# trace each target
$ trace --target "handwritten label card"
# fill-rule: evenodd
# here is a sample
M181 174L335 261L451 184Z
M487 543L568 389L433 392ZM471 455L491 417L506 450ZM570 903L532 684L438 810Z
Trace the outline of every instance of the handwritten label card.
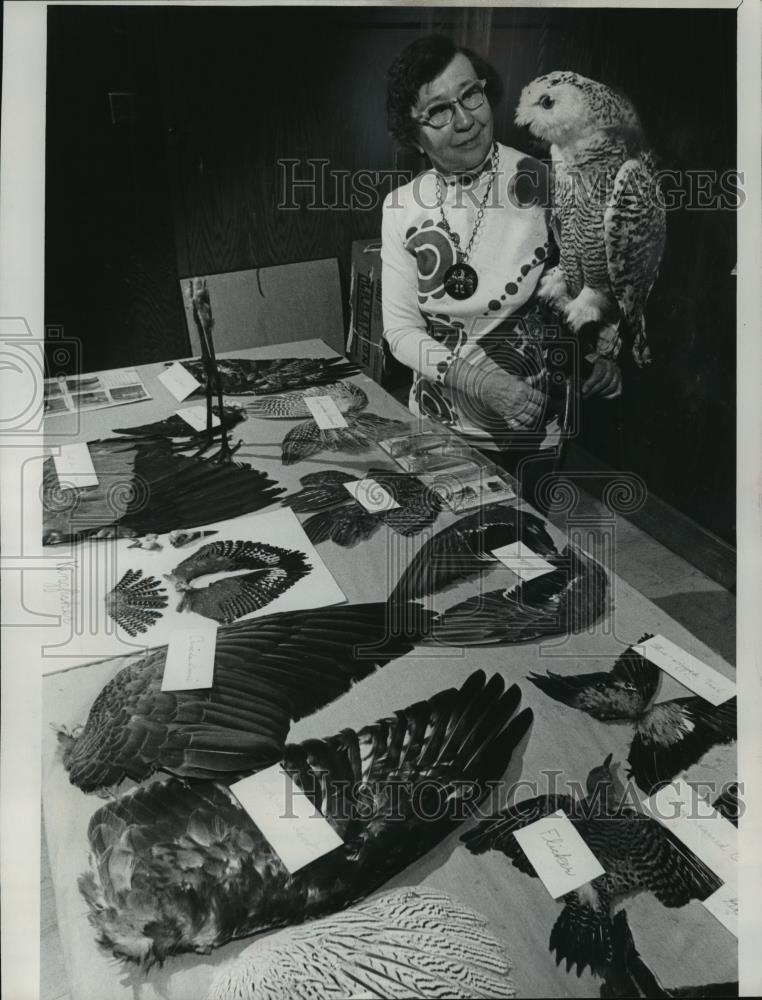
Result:
M690 690L717 707L736 694L736 687L734 683L712 668L661 635L656 635L633 648Z
M289 775L283 771L280 763L229 786L231 791L271 845L291 874L340 846L344 842Z
M54 464L59 481L63 488L84 488L98 485L98 480L87 444L83 443L61 445L59 454L53 457Z
M182 364L176 362L158 376L158 379L173 396L178 401L182 401L202 386Z
M378 513L400 507L396 501L382 486L372 479L363 479L358 481L344 483L345 488L369 513Z
M178 410L177 414L197 432L205 431L207 426L207 409L205 405L199 404ZM219 416L213 413L212 416L212 428L220 426L220 420Z
M567 893L576 889L605 873L603 868L563 811L559 811L514 832L516 839L550 895L556 899Z
M705 907L728 930L736 937L738 937L738 890L736 881L728 881L702 902Z
M685 779L679 779L673 783L664 787L643 802L644 809L684 843L691 851L725 882L735 882L737 878L738 852L738 832L736 827L696 793L695 789Z
M312 414L314 421L320 429L333 429L346 427L347 423L337 406L333 398L329 396L307 396L303 399Z
M217 623L209 621L173 632L169 640L161 690L166 691L210 688L213 682L217 629Z
M555 570L554 566L521 542L517 541L499 548L492 551L492 555L498 559L523 581L527 581Z

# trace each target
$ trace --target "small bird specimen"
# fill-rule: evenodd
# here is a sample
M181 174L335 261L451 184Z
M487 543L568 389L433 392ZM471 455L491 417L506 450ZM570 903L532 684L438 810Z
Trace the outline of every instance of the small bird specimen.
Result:
M355 404L343 414L346 426L331 428L320 428L314 419L307 420L293 427L285 436L282 443L282 461L284 465L290 465L324 451L343 452L353 454L368 451L379 441L405 430L405 422L382 417L370 412L362 412L367 405L367 396L362 392L362 398L356 397Z
M635 945L625 910L621 910L614 915L612 922L612 944L613 956L600 990L600 996L606 1000L617 998L676 998L680 997L701 998L726 998L739 996L738 982L716 983L699 986L665 988L643 960Z
M140 786L101 807L91 818L88 831L92 868L78 881L100 944L116 956L150 965L182 952L207 953L230 940L340 910L374 891L444 839L464 818L464 806L483 797L508 768L514 750L532 722L531 710L515 713L522 695L515 685L506 692L498 674L489 681L478 671L459 690L449 689L357 731L347 727L335 736L285 746L281 767L303 791L344 843L292 874L227 787L211 782L191 784L171 777Z
M476 1000L480 998L510 998L516 994L509 976L511 966L500 943L488 932L486 919L438 890L420 887L397 889L305 926L292 928L251 946L215 979L206 1000L314 1000L321 997L359 997L381 1000L446 997L450 1000Z
M296 358L292 357L257 360L245 358L223 358L216 360L223 394L228 395L266 395L291 391L318 385L324 386L358 373L359 369L355 364L343 358ZM203 358L180 362L204 387L207 379Z
M248 413L258 418L275 419L302 419L311 417L312 413L305 400L316 397L330 397L341 414L366 407L368 403L367 395L359 386L345 382L338 382L325 385L311 386L304 388L257 398L247 403L246 408Z
M435 521L445 505L439 494L410 474L370 468L365 477L357 477L350 473L337 470L310 473L300 479L303 488L298 492L282 499L282 503L297 512L318 511L301 525L314 545L329 539L344 547L351 547L368 538L384 524L403 536L416 535ZM345 490L345 484L358 482L360 478L374 480L395 502L397 506L371 513Z
M588 322L603 323L598 340L613 345L624 332L638 363L649 361L645 332L644 310L661 262L666 238L666 210L658 188L658 175L637 114L630 101L607 86L574 73L560 71L537 78L523 89L515 116L517 124L527 126L535 137L549 143L553 164L552 226L560 249L559 265L547 272L538 294L563 314L572 331L577 332Z
M198 431L176 413L162 420L132 427L114 429L114 433L130 437L150 438L155 437L164 437L174 439L187 439L192 442L205 432ZM224 407L223 416L219 424L213 427L210 433L214 436L219 435L223 426L229 431L246 419L246 412L244 408L239 406ZM211 408L215 416L219 417L220 411L216 406Z
M600 767L592 768L587 779L587 798L580 800L561 794L532 797L505 808L464 835L462 839L472 853L481 854L492 848L505 854L520 872L536 877L536 872L519 845L514 832L562 809L606 872L578 889L563 896L564 907L550 934L549 946L559 964L565 960L567 972L576 965L578 977L588 966L594 975L604 976L613 958L612 932L612 912L614 904L623 896L645 891L652 892L665 907L682 907L693 899L704 900L721 885L721 880L712 872L657 820L626 805L624 788L618 780L609 755Z
M223 540L206 544L177 565L166 578L183 596L176 610L194 612L223 624L229 624L244 616L265 606L289 589L312 570L304 553L249 540ZM206 575L229 571L245 570L249 572L216 580L205 586L194 586L193 582Z
M137 548L147 551L160 551L163 549L163 545L158 541L158 536L154 533L149 533L142 537L137 539L127 547L130 549Z
M558 554L541 518L528 511L520 510L513 506L496 504L478 509L475 513L464 517L423 544L401 576L390 600L411 600L435 593L455 583L469 579L500 564L499 559L492 554L493 550L518 541L536 553L544 556Z
M113 589L106 594L104 599L106 614L133 637L146 632L162 617L162 611L168 604L168 593L159 580L151 576L143 577L142 570L128 569Z
M716 707L698 696L683 697L653 704L660 678L660 669L632 647L628 647L619 657L610 671L566 676L551 673L530 675L529 679L546 694L556 700L585 712L601 721L632 721L636 730L627 756L632 776L639 787L649 795L670 782L678 773L696 763L713 746L736 740L736 699L732 698ZM638 642L643 643L652 636L646 634Z
M575 547L566 547L560 555L547 555L546 560L556 567L553 571L523 582L508 590L496 590L470 598L442 612L437 619L427 641L438 644L466 646L524 642L554 635L580 632L592 626L606 611L608 586L606 572L596 561Z
M205 690L161 691L167 646L124 658L127 664L105 685L92 704L86 723L72 732L59 729L62 760L72 783L87 793L111 787L128 777L137 782L162 769L184 778L211 778L228 782L280 760L290 724L334 700L355 683L396 658L407 654L430 628L432 615L417 605L391 610L382 602L274 614L221 628L217 634L213 685Z
M162 436L145 439L107 439L88 442L88 448L98 482L96 486L84 488L61 488L52 458L46 459L43 466L43 544L60 544L90 538L135 537L191 528L244 515L272 504L284 490L265 473L240 463L216 463L204 458L180 454L183 445Z

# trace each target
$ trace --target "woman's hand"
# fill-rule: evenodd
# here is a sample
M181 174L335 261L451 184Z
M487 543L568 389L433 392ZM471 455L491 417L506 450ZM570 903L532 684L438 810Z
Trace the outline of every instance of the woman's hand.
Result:
M595 361L591 374L582 385L581 392L583 397L590 397L599 396L606 399L612 399L622 394L622 380L621 371L617 363L609 359L598 357Z
M545 398L541 392L531 387L522 379L505 371L491 360L485 357L474 364L461 360L454 362L450 367L445 377L445 384L459 394L463 409L478 426L494 427L496 417L505 421L510 430L531 430L536 428L544 410Z

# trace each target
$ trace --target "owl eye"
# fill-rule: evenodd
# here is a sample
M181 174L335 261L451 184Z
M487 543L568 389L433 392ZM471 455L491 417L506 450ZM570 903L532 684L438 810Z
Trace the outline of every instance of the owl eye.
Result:
M554 106L554 100L548 95L544 95L539 102L542 108L548 110Z

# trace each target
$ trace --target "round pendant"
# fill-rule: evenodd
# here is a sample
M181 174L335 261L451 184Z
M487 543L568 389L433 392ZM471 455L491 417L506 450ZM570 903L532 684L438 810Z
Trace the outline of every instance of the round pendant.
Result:
M445 272L443 284L445 290L450 297L457 300L465 300L474 294L478 285L478 275L470 265L463 263L455 263Z

